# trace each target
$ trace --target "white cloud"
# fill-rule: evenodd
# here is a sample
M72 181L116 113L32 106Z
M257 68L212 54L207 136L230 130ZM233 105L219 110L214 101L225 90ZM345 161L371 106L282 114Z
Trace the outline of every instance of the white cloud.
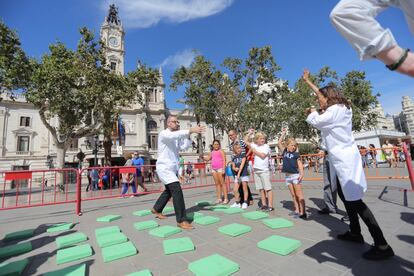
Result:
M155 25L161 21L175 23L179 23L216 14L231 6L234 0L117 0L116 5L119 9L120 17L125 27L132 28L145 28ZM105 10L108 10L108 3L106 3Z
M187 49L180 52L178 52L173 55L167 57L159 66L162 67L177 68L182 66L186 67L190 66L194 59L197 55L198 53L194 50Z

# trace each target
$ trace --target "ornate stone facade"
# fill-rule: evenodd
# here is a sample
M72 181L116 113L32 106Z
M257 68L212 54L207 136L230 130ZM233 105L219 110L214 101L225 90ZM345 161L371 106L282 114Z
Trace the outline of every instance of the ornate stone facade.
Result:
M55 165L56 149L51 136L41 121L37 109L26 101L23 96L19 96L13 101L5 97L0 103L0 170L41 169L46 169ZM153 88L146 100L145 107L137 104L123 110L121 114L121 118L125 131L125 138L122 142L121 147L114 145L112 149L113 165L123 165L122 151L137 151L141 153L148 164L154 164L157 158L157 151L158 133L166 127L166 118L171 114L177 115L183 129L186 129L196 124L195 118L192 114L178 110L171 110L166 107L164 93L165 86L160 68L160 82L158 86ZM125 34L115 6L111 5L100 31L101 38L105 45L108 67L120 74L124 74L124 61L125 45L124 38ZM86 137L72 143L71 147L67 150L65 160L67 167L78 167L78 160L76 156L80 149L85 153L84 167L95 158L91 148L87 148ZM213 130L209 128L203 138L203 144L207 145L205 150L209 151L208 147L213 141ZM196 161L198 155L194 149L190 149L182 154L187 161ZM228 149L228 137L224 135L222 141L222 147ZM103 157L103 148L98 153L99 165ZM53 118L51 124L54 125Z

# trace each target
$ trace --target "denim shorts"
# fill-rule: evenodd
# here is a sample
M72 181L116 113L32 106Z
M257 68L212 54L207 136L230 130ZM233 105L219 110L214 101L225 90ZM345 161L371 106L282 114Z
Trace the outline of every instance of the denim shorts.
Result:
M300 174L285 174L285 179L286 185L293 184L300 184L301 182L299 180Z

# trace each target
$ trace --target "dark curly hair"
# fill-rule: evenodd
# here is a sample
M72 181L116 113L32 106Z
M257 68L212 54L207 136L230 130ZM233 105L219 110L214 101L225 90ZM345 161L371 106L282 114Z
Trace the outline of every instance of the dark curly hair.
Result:
M319 91L326 99L327 97L327 106L329 107L336 104L340 104L345 105L349 110L350 108L350 103L344 96L342 92L338 90L335 86L329 85L319 89Z

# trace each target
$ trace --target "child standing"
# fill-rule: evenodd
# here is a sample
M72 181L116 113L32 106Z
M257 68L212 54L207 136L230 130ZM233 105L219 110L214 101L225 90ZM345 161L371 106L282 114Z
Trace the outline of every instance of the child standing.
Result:
M221 204L219 203L227 204L228 202L227 187L224 180L224 176L226 160L225 154L221 147L219 140L213 140L213 149L209 155L203 158L206 162L211 160L211 166L216 187L216 204ZM222 192L224 196L224 201L222 201Z
M255 143L250 143L248 140L250 133L245 138L245 142L250 148L254 155L254 162L253 166L256 189L259 190L261 197L262 205L260 209L264 211L273 211L273 194L270 179L269 167L269 163L270 147L265 143L266 137L263 133L257 132L254 137Z
M230 207L236 207L244 209L247 209L248 205L248 185L249 179L248 172L247 167L248 169L247 159L245 155L242 151L241 147L237 142L233 147L234 154L232 157L232 169L234 173L234 184L233 191L235 199L235 203ZM240 204L240 196L239 189L241 183L243 191L243 202L244 203Z
M120 198L124 198L128 191L130 185L132 190L133 195L129 196L133 198L137 191L135 183L135 179L134 174L128 173L123 173L121 174L122 180L122 189ZM130 153L126 153L124 156L125 159L127 159L126 163L124 165L125 167L129 167L133 166L132 161L132 156Z
M286 143L283 142L285 138L286 134L286 129L283 129L278 144L279 148L282 153L283 166L282 167L282 172L285 173L285 180L291 194L294 205L294 209L293 216L296 218L306 219L307 215L305 211L305 202L302 188L301 181L303 177L303 165L300 159L300 155L297 151L297 142L291 138L286 141Z

